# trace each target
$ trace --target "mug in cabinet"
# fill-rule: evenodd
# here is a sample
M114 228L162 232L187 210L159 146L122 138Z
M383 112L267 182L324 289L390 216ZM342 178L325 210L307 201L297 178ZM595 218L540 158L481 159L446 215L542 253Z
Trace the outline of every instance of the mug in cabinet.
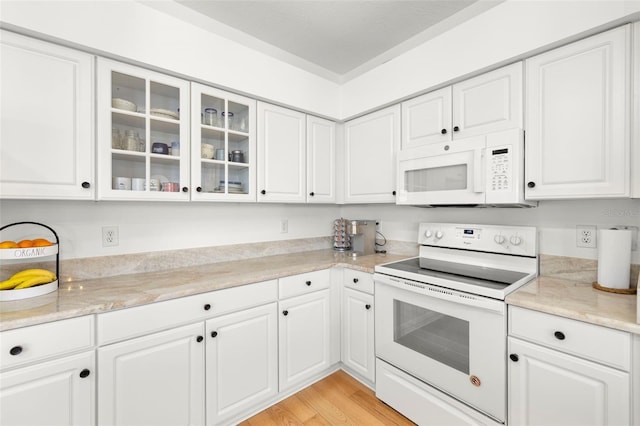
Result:
M145 189L145 179L143 178L132 178L132 180L131 187L133 191L144 191Z
M160 179L156 178L151 178L149 181L149 190L152 191L160 191L161 187L161 184Z
M152 153L161 154L167 155L169 153L169 149L167 144L158 142L154 142L152 145Z
M112 180L112 188L115 190L131 190L132 188L132 179L127 177L113 177Z

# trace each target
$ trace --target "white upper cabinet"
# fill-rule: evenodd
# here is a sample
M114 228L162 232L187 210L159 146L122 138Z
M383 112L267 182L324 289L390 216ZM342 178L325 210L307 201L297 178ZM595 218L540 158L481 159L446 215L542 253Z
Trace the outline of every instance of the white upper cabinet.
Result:
M94 153L93 56L56 45L2 31L0 35L0 93L0 198L41 199L91 199L95 198Z
M99 182L98 199L186 201L190 199L189 168L190 153L189 110L189 82L145 69L105 59L98 58L97 96L98 174Z
M632 197L636 198L640 198L640 22L636 22L633 26L633 31L634 39L632 45L636 47L633 50L633 84L634 93L633 114L632 157L631 178L632 176Z
M523 119L523 69L521 61L513 64L429 93L402 103L402 120L403 124L402 149L404 149L433 144L515 128L521 128Z
M297 111L261 102L257 102L257 115L258 131L257 140L258 160L257 199L261 202L306 202L306 115Z
M630 75L630 26L626 25L536 56L526 61L527 82L526 87L527 110L526 121L527 136L526 153L526 199L598 198L630 196L629 181Z
M255 181L256 173L256 141L255 134L256 112L256 101L196 83L191 83L191 183L192 187L191 196L192 200L231 201L256 201Z
M396 190L396 156L400 143L400 122L401 110L400 105L395 105L350 121L344 124L344 163L344 199L345 203L394 203Z
M335 188L336 174L336 168L335 164L336 156L336 126L334 122L316 117L307 115L307 203L334 203L336 200Z

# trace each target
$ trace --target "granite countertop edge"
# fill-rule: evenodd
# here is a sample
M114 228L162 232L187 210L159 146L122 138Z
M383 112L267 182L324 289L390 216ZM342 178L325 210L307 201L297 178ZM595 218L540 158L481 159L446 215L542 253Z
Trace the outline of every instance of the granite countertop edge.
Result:
M220 290L335 267L343 267L372 274L376 265L408 258L412 256L389 254L377 254L354 257L349 254L328 249L314 251L221 262L154 272L148 272L66 282L61 282L57 291L44 295L28 299L0 302L0 331L4 331L91 314L96 314Z
M534 279L521 288L506 297L505 301L508 305L525 308L614 329L640 335L640 324L637 317L637 294L617 294L594 289L591 283L579 282L556 278L542 276Z

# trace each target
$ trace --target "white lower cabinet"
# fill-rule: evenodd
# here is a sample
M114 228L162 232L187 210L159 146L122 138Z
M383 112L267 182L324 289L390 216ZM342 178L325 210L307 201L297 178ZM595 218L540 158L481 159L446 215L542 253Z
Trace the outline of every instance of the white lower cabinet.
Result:
M341 359L345 366L371 382L375 381L374 323L374 316L373 305L374 299L373 295L345 288L342 300L342 343L341 347L342 351Z
M95 385L94 350L13 370L0 374L0 424L10 426L18 425L49 426L86 426L95 424Z
M110 345L98 349L98 425L204 425L204 390L205 382L204 359L204 323L200 322Z
M277 370L278 366L277 340L277 304L274 302L266 305L212 319L206 322L206 407L207 425L222 424L278 394Z
M290 389L330 367L331 330L330 307L330 290L326 289L279 301L279 388L280 392Z
M509 307L510 318L508 344L509 361L508 368L509 407L508 424L513 426L556 425L604 426L609 425L631 425L632 400L631 391L631 338L627 333L525 309Z

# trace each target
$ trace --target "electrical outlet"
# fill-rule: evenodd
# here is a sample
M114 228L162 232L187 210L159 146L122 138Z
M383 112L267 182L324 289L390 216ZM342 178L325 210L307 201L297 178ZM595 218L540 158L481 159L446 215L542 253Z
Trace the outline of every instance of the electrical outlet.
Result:
M586 248L597 248L596 233L596 226L584 225L576 225L576 246Z
M106 247L119 246L119 234L117 226L103 226L102 229L102 246Z
M280 225L280 233L288 233L288 219L282 219Z

